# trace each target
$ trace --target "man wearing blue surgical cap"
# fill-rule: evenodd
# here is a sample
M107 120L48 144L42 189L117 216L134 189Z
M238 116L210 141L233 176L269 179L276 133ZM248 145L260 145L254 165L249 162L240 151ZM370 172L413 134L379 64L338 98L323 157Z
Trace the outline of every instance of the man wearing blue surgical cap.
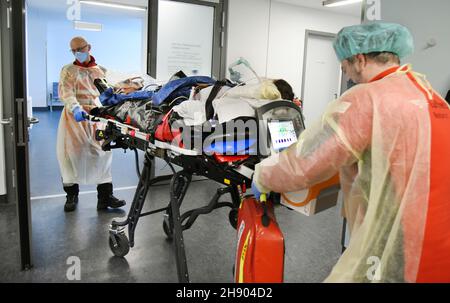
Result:
M378 72L384 68L390 66L398 66L400 63L400 59L413 53L414 49L414 44L413 39L408 29L398 24L386 23L374 23L347 27L339 32L338 37L334 43L334 48L340 62L342 62L342 70L356 83L364 83L372 80L367 78ZM379 64L366 64L368 60Z
M413 39L408 29L397 24L379 22L347 27L339 31L334 47L343 70L354 82L359 83L330 104L319 121L302 133L297 143L281 153L265 160L255 167L253 192L257 195L262 192L291 192L305 189L324 181L339 173L344 200L343 212L348 220L351 236L349 246L329 275L326 282L450 282L450 141L448 137L450 126L450 107L423 76L413 71L410 65L400 65L400 59L413 52Z

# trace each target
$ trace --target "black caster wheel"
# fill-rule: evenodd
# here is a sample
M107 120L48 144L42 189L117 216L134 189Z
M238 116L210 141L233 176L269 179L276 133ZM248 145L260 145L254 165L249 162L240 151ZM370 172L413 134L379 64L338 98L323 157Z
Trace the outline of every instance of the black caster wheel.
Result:
M172 241L173 239L173 227L171 227L169 221L168 217L165 217L163 221L163 228L165 235L166 233L167 239L167 240Z
M113 241L110 236L109 241L109 245L111 250L116 257L124 257L128 254L130 249L130 245L129 241L127 237L124 233L114 234L113 236L115 239L117 245L115 247Z
M237 229L238 219L238 211L236 209L232 209L229 213L229 221L231 225L234 229Z

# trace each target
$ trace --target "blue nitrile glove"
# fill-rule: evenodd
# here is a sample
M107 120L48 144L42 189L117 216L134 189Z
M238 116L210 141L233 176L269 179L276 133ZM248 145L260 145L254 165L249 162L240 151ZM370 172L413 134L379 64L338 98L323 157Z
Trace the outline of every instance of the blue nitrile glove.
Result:
M253 180L252 182L252 191L255 198L259 201L261 197L261 193L262 194L258 188L255 182Z
M86 120L87 115L86 111L79 107L77 107L73 109L73 115L75 119L77 122L81 122Z

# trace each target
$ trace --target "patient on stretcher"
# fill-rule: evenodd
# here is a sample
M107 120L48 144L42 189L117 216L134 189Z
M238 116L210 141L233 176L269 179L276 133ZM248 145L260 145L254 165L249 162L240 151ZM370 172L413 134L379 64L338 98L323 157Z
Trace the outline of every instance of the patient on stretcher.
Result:
M293 101L294 95L291 86L284 80L274 80L264 79L257 83L245 85L241 84L237 85L228 80L224 81L216 81L209 77L189 77L185 76L168 82L167 84L152 91L138 90L128 94L120 94L114 93L112 88L106 88L97 86L102 93L100 98L103 106L92 110L91 115L111 119L134 127L160 141L173 143L178 139L175 144L188 149L193 143L188 141L195 140L185 138L186 134L180 139L182 134L186 128L201 128L200 135L201 143L207 136L215 132L224 138L229 138L229 142L214 142L203 148L203 152L214 153L220 151L224 152L237 153L243 150L249 151L250 147L255 143L257 130L251 131L254 137L250 138L249 131L245 130L243 134L229 133L228 123L237 120L246 122L250 119L255 120L255 110L264 105L281 100ZM236 132L234 125L231 132ZM217 126L221 126L218 132Z
M130 124L139 128L143 131L150 131L154 128L153 122L159 116L172 110L185 120L186 125L198 125L207 121L210 113L204 112L212 109L206 109L208 98L214 99L213 109L219 116L220 123L241 116L254 116L252 107L277 100L294 100L294 94L290 85L284 80L272 80L266 79L258 83L238 86L227 80L221 84L217 91L212 92L217 81L209 77L203 76L185 77L170 81L165 85L155 90L135 90L127 94L118 92L112 87L106 87L104 82L96 80L97 87L101 93L100 100L103 106L94 110L92 114L98 116L112 118L124 123ZM224 118L220 120L221 112ZM176 74L184 75L180 72Z

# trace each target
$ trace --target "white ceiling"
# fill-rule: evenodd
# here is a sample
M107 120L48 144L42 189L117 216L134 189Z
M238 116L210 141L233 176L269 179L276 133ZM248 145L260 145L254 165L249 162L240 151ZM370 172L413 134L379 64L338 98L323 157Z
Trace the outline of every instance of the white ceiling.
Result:
M344 14L355 16L361 16L361 3L352 4L340 7L329 8L322 5L323 0L273 0L278 2L287 3L293 5L307 7L335 13ZM28 5L32 7L48 11L66 11L68 7L67 0L27 0ZM108 0L108 2L112 2L147 7L148 3L148 0ZM112 9L104 8L100 8L106 11Z
M307 7L311 8L318 9L335 13L344 14L355 16L361 16L361 3L357 3L339 7L335 7L331 8L322 6L323 0L274 0L277 2L281 2L299 6Z
M26 0L27 4L32 7L48 11L66 11L69 6L67 3L67 0ZM125 4L138 6L147 7L148 0L109 0L105 2ZM96 7L97 9L106 10L110 10L112 9Z

